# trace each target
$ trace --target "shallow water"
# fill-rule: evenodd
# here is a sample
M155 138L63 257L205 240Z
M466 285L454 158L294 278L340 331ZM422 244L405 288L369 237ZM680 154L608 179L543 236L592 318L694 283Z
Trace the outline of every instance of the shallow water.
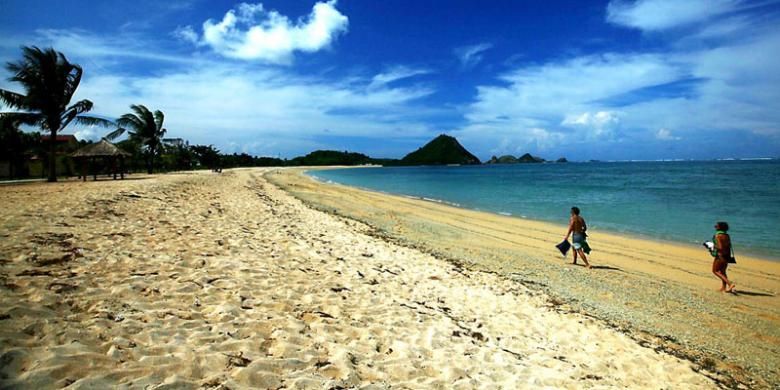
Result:
M400 167L326 170L308 173L319 179L368 189L444 202L461 207L563 224L567 223L570 206L579 206L590 228L649 238L697 244L712 238L714 221L728 221L737 259L742 252L780 261L780 232L773 231L780 223L780 160L753 161L619 162L495 165L448 167Z

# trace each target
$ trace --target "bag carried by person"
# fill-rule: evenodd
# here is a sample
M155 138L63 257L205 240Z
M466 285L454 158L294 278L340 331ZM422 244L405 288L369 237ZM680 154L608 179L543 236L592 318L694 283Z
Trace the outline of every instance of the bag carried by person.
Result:
M565 258L566 254L571 247L571 245L567 239L556 245L556 247L561 253Z

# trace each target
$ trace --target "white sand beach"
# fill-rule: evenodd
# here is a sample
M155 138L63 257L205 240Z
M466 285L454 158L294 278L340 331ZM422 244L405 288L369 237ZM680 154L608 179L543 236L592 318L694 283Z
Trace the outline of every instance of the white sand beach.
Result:
M494 389L534 388L716 388L716 383L687 361L645 345L591 317L564 311L542 292L500 275L464 268L418 250L382 240L365 224L314 210L266 181L260 168L212 173L204 172L137 177L123 181L41 183L0 187L4 207L0 220L0 388L268 388L390 388Z

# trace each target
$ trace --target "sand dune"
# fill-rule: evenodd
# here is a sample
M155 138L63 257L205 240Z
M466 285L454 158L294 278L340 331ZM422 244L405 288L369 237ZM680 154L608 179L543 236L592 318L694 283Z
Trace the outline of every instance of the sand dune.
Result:
M0 197L7 206L0 216L0 381L2 388L109 388L359 388L714 388L715 382L695 370L689 362L649 348L589 317L562 311L543 293L496 274L466 269L414 249L380 240L367 225L316 211L265 181L262 170L235 170L220 175L201 173L159 176L121 182L38 184L0 188Z

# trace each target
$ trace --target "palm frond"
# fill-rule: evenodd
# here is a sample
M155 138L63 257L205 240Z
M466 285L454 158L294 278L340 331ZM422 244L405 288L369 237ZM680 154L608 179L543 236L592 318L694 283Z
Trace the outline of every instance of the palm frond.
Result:
M134 131L139 131L143 129L144 125L143 121L134 114L129 114L129 113L121 116L116 122L119 126L124 127L130 128Z
M41 125L45 119L45 117L38 113L12 112L4 112L0 114L0 118L13 122L30 126Z
M162 129L164 120L164 115L162 111L158 110L157 109L154 113L154 119L155 125L158 130Z
M75 122L83 126L93 126L98 125L96 126L110 127L117 125L112 121L102 118L89 116L79 115L74 118Z
M3 89L0 89L0 99L3 103L11 108L22 109L26 109L26 96L18 93Z
M106 134L103 138L107 139L107 140L111 141L117 138L123 134L126 130L126 129L120 127L115 130Z
M61 129L67 127L70 122L74 120L77 116L81 114L89 111L92 109L93 105L91 101L84 99L69 107L66 110L62 115L60 119L61 121Z

